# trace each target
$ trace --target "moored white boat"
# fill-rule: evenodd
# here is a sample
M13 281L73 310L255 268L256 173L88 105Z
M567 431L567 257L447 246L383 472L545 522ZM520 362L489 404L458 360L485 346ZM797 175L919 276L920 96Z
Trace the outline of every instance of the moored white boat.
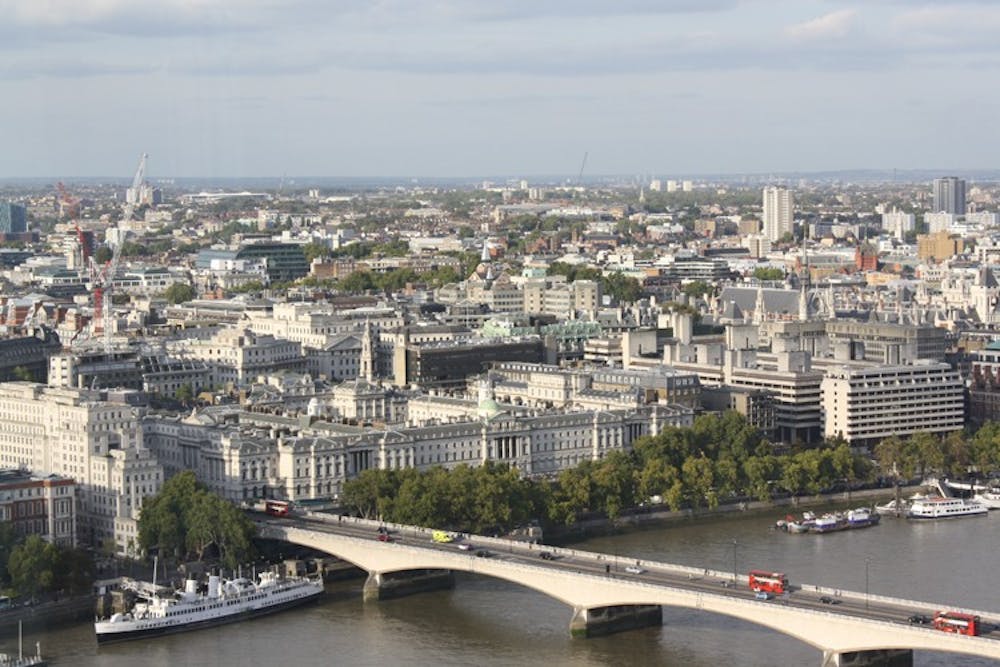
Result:
M907 512L912 502L929 497L924 494L913 494L909 499L902 499L898 508L894 499L885 504L876 506L875 511L880 514L894 514Z
M920 519L958 518L972 516L984 516L989 512L986 506L974 500L955 498L925 498L912 501L907 514L909 518Z
M977 501L986 507L991 510L996 509L1000 509L1000 488L996 487L990 487L987 489L977 493L973 496L973 500Z
M207 592L199 592L195 580L187 580L184 591L179 591L170 597L154 596L138 602L127 613L116 613L109 619L95 622L95 631L98 643L118 641L174 633L228 623L275 612L305 603L319 597L323 592L322 580L309 577L295 577L281 578L272 572L260 573L257 583L244 578L224 580L214 575L209 577Z

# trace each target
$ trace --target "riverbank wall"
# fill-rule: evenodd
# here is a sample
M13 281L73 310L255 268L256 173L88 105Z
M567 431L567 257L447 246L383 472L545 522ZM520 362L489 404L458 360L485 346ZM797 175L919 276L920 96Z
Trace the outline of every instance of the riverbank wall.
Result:
M95 606L95 597L91 595L69 597L28 606L19 606L0 612L0 637L17 636L18 624L22 624L24 630L36 631L93 618Z

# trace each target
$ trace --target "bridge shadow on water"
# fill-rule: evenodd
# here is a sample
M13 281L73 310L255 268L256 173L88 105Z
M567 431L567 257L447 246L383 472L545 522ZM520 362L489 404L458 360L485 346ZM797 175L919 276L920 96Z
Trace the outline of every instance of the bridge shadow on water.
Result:
M694 667L713 667L726 664L751 667L772 667L776 665L820 665L819 651L786 636L741 621L704 612L664 607L664 626L635 630L610 636L587 639L572 639L567 631L573 611L565 605L534 590L489 577L456 572L455 589L425 593L376 603L361 603L360 581L340 582L328 587L344 604L355 606L365 620L384 628L386 635L421 642L420 654L427 650L441 650L444 664L514 664L531 655L529 664L562 665L680 665Z

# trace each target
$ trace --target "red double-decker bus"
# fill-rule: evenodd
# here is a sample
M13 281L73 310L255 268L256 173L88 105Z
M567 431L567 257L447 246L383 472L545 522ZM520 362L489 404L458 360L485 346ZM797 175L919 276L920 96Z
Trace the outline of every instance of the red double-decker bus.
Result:
M788 585L786 574L754 570L748 574L749 586L753 591L758 592L762 591L772 593L776 595L782 595L787 591Z
M973 615L958 612L948 611L936 612L933 621L933 627L938 630L946 632L961 634L971 636L978 636L980 629L980 617Z
M265 513L275 516L287 516L289 513L292 505L289 501L279 500L265 500Z

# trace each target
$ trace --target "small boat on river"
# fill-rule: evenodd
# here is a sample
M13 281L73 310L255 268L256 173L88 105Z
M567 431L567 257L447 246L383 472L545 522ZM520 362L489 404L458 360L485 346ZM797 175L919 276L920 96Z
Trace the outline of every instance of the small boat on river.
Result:
M778 529L797 534L808 533L825 533L869 527L878 524L881 518L879 514L868 508L858 508L844 512L832 512L817 516L809 512L804 512L801 520L797 520L789 514L784 520L779 520L774 527Z

